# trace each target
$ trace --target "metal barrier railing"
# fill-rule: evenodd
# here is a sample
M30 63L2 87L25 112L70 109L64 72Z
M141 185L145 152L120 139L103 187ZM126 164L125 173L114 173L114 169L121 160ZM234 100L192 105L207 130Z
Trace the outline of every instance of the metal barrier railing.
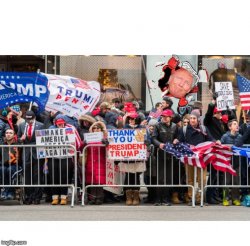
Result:
M204 201L206 197L209 188L210 189L214 189L213 192L216 189L242 189L242 195L245 188L250 188L249 177L249 167L247 158L242 156L234 155L233 154L231 164L237 174L236 176L231 175L231 174L215 170L212 165L208 165L208 180L204 185L202 189L204 193L204 196L202 196L201 205L202 206L204 205ZM250 145L243 145L242 147L246 148L250 148ZM237 195L239 199L239 190L237 190ZM221 200L223 200L222 194L220 194L221 196ZM231 146L233 145L229 145L227 146Z
M72 192L71 201L71 207L73 207L75 198L77 183L77 152L75 146L71 145L53 145L49 146L39 145L0 145L0 188L4 188L4 191L16 188L22 188L21 203L25 198L25 196L32 197L40 200L42 194L40 188L48 187L52 189L52 192L61 192L67 194L66 189L71 188ZM45 158L41 155L38 159L38 154L42 153L40 149L46 150L49 155L54 157ZM70 156L62 156L68 154L70 151ZM62 190L58 190L59 187Z
M102 144L90 144L85 146L82 153L82 184L81 188L82 196L82 205L86 205L84 200L87 189L95 187L100 188L111 187L116 188L137 187L141 187L170 188L186 188L190 189L189 193L191 197L192 205L195 208L195 196L197 193L196 183L192 184L188 184L185 180L188 179L188 175L186 175L184 166L181 162L165 152L158 149L156 151L153 145L150 146L149 154L147 162L145 161L119 161L111 162L106 159L106 146ZM139 173L146 174L149 178L146 183L138 183L137 175L131 180L129 173ZM197 174L197 170L196 166L193 170L193 175L196 181ZM137 170L131 170L129 166L131 164L135 164ZM121 170L117 172L116 167L119 166ZM124 174L125 176L125 183L120 181L124 180ZM116 183L118 179L121 183Z

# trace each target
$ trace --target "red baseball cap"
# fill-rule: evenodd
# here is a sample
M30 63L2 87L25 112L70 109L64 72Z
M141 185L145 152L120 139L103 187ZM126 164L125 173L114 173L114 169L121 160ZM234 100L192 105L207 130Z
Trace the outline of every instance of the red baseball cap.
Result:
M164 110L161 114L161 116L164 116L173 117L173 112L171 110L167 109L168 110Z
M216 106L213 111L213 114L220 113L221 113L221 109L220 111Z
M137 112L130 112L128 115L128 117L133 118L135 119L139 116Z
M56 120L55 123L57 125L61 124L65 124L66 123L64 119L60 118Z

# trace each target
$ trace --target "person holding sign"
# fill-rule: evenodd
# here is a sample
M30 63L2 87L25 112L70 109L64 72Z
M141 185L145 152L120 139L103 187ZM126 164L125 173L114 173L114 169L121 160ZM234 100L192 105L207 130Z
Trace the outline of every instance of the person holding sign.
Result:
M107 132L105 124L102 122L98 121L93 123L89 131L91 133L103 132L103 139L99 142L89 142L90 146L87 149L87 158L86 162L85 171L86 185L102 185L106 184L106 147L98 145L103 144L108 145L107 136ZM104 192L103 187L89 187L89 200L88 204L102 205L104 198Z
M71 177L72 179L73 170L73 166L74 168L72 157L55 157L51 158L48 158L48 166L50 177L50 181L51 179L53 186L59 184L61 185L66 184L64 185L69 184ZM58 205L59 203L59 198L60 200L60 204L62 205L66 205L67 203L67 199L68 187L53 187L51 188L52 198L52 205ZM49 129L56 128L64 128L66 127L66 123L64 119L60 118L59 118L55 120L55 124L56 125L49 127Z
M23 149L23 165L25 165L25 179L24 181L26 185L35 184L41 184L42 177L42 164L38 161L37 156L37 152L36 147L27 147ZM26 121L22 123L18 126L18 141L26 145L35 145L36 143L35 130L41 130L45 128L43 123L37 121L35 115L34 111L27 111L25 117ZM24 201L25 205L35 204L39 204L42 197L42 189L39 187L25 187L25 193L26 197Z
M121 170L126 170L125 175L125 179L124 184L127 185L132 185L134 186L129 187L125 192L126 196L126 205L138 205L140 204L139 191L139 187L135 187L134 185L138 185L140 184L140 174L146 170L146 165L145 161L141 162L142 161L127 161L129 162L124 161L119 163L120 169ZM136 112L131 112L127 115L125 124L124 129L132 129L145 128L144 124L140 117L140 115ZM144 135L143 137L143 142L144 140Z

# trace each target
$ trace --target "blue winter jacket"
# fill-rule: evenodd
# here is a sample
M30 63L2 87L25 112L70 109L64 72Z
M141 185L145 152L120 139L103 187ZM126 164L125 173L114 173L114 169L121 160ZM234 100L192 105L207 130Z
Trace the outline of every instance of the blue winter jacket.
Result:
M237 132L236 135L232 135L229 130L228 132L227 132L222 136L221 141L222 144L231 144L236 146L239 147L243 145L243 140L242 135Z

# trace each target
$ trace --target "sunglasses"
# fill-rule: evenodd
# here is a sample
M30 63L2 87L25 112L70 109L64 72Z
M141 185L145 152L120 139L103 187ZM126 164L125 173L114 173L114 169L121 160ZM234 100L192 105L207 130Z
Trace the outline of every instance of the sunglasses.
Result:
M183 121L183 123L189 123L189 121Z

